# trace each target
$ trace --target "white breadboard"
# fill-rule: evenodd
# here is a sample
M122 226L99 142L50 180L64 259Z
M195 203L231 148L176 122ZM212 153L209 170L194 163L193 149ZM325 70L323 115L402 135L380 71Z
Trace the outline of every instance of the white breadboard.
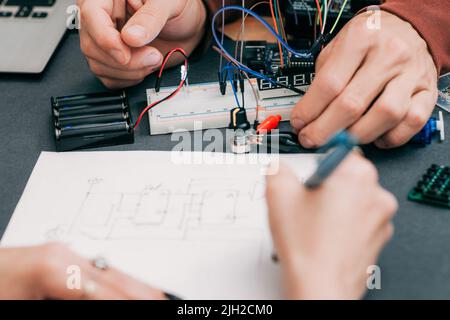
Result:
M191 131L201 129L223 128L229 126L230 116L230 110L237 106L229 84L225 96L221 95L218 82L211 82L191 85L182 89L174 98L157 106L149 112L150 131L150 135L165 134L177 131ZM273 99L264 99L259 101L261 115L259 119L263 119L269 115L278 114L282 116L282 120L288 120L292 109L301 97L297 95ZM247 111L248 121L254 122L256 111L256 102L250 86L246 81L245 94L245 106ZM149 104L162 98L170 94L176 87L163 87L158 93L153 89L147 89L147 99ZM239 93L239 101L241 101L241 94Z

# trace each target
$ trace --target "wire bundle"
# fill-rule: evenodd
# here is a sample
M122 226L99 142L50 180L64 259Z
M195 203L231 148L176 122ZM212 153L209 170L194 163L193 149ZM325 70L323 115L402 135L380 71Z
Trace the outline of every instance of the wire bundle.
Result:
M248 74L257 78L262 79L278 86L287 88L297 93L305 93L293 87L284 85L260 73L250 69L242 63L242 59L238 62L237 55L237 47L235 48L235 58L224 48L223 41L223 27L222 30L222 38L220 42L215 28L217 17L227 11L232 10L242 11L245 15L243 17L243 25L247 16L251 15L272 33L276 39L279 47L280 55L280 63L283 68L286 58L290 55L307 60L313 59L322 46L335 30L346 6L348 0L344 0L336 20L329 33L325 34L328 17L329 9L333 1L323 0L323 5L321 5L319 0L315 0L317 8L318 23L320 26L320 37L317 39L310 52L299 52L292 48L288 43L280 15L280 6L278 0L261 1L249 9L239 6L225 6L218 10L213 17L212 22L212 29L213 37L222 55L232 62L233 67ZM270 7L274 26L273 27L251 9L263 3L268 3ZM238 40L243 37L241 34ZM240 31L243 32L243 26ZM241 51L243 45L241 43Z
M317 9L316 24L317 25L319 25L320 29L320 35L325 34L328 18L329 13L331 6L337 1L335 0L323 0L323 5L320 5L320 4L319 0L315 0ZM340 20L348 2L348 0L343 0L342 4L335 22L330 30L329 34L333 34Z
M212 29L213 37L217 45L222 53L226 56L228 60L232 61L235 68L255 77L269 82L277 86L285 87L298 93L304 93L304 92L293 87L285 85L279 82L249 68L240 62L236 59L225 49L218 36L215 27L215 22L218 16L223 12L229 10L236 10L243 11L248 14L252 16L265 26L275 37L287 51L293 54L298 57L308 59L312 58L311 53L305 53L299 52L293 49L264 19L254 12L246 8L239 6L227 6L218 10L213 17L212 22Z
M143 110L134 124L134 128L137 128L145 114L151 109L165 101L167 101L174 97L181 89L187 81L188 63L188 58L186 53L184 49L180 48L175 48L166 54L159 72L156 82L155 90L158 92L159 90L163 72L167 63L171 56L175 53L179 53L183 56L184 60L184 64L181 70L181 77L180 82L177 88L170 94L164 98L153 103L149 105Z

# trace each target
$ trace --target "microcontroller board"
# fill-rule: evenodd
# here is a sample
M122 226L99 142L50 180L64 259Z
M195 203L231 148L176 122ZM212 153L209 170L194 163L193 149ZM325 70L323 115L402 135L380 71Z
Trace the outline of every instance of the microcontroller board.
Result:
M245 43L245 62L248 67L287 87L293 87L305 92L313 80L315 75L315 63L314 58L307 60L298 58L292 55L287 58L284 67L281 63L281 57L277 45L263 41L250 41ZM257 79L257 83L260 99L266 99L277 98L288 95L298 95L298 93L264 79Z

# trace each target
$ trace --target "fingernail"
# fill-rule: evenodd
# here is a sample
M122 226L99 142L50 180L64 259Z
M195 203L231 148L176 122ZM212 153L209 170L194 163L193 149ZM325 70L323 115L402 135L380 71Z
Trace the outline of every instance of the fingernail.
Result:
M300 135L300 142L303 147L307 148L311 148L315 145L314 144L309 138L304 135Z
M120 50L116 49L112 49L110 52L110 54L117 62L121 64L125 64L126 63L126 59L125 56Z
M304 121L300 120L302 119L296 118L292 118L291 121L291 126L296 130L301 130L305 125Z
M143 63L145 67L154 66L159 65L161 60L161 55L156 53L151 53L149 54L143 58Z
M130 35L135 38L140 39L144 41L147 41L148 35L147 30L143 27L139 25L132 25L134 26L127 27L125 31L126 32Z

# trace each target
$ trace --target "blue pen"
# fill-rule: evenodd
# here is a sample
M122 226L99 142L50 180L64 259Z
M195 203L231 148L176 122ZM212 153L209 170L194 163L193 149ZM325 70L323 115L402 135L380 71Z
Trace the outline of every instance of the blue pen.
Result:
M333 148L335 149L322 160L320 162L318 167L314 173L308 178L304 184L308 189L314 189L320 186L334 171L339 165L347 156L358 144L357 139L345 131L342 131L332 138L320 151L327 151Z
M357 139L345 131L342 131L337 134L324 146L318 152L325 152L333 148L335 149L321 160L316 170L304 183L305 187L309 189L314 189L320 186L325 181L328 176L330 176L339 165L346 157L358 144ZM278 261L278 256L275 250L272 255L272 259L276 264Z

